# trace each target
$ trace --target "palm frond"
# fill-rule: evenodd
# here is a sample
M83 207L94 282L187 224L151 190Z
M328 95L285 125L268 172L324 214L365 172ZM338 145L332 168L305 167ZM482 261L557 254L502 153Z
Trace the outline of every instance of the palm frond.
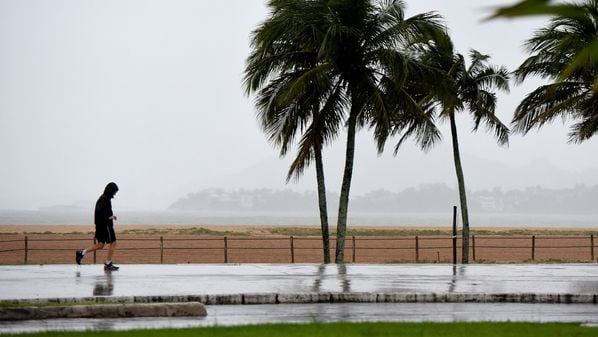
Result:
M556 15L570 17L574 17L582 15L577 6L569 4L550 5L551 0L524 0L513 5L504 7L500 7L496 9L493 15L487 19L495 19L501 17L511 18L525 16L535 16Z
M508 127L501 122L499 118L495 114L496 102L496 98L495 94L481 89L478 93L478 98L476 101L476 105L471 106L472 113L474 120L474 125L473 130L474 132L478 130L480 125L484 124L487 130L494 133L494 135L500 145L508 145L510 131Z
M589 139L597 134L598 134L598 117L592 115L591 117L580 122L576 123L571 127L571 131L569 134L569 142L574 143L580 143L584 141Z
M594 65L594 75L593 90L598 93L598 74L596 69L598 62L598 34L596 34L595 40L589 44L579 52L575 56L571 62L567 65L559 76L559 80L565 80L569 78L574 74L580 71L582 71L589 65ZM596 18L598 19L598 15Z
M430 97L424 97L417 101L413 99L413 94L401 89L397 94L397 101L403 103L398 107L399 111L394 114L393 127L392 134L400 136L394 150L394 156L398 153L399 149L407 139L414 139L415 143L425 152L441 140L441 134L436 125L435 121L435 117L437 105Z
M526 47L531 54L518 69L516 74L519 81L530 75L537 75L559 81L583 80L592 83L598 82L598 77L596 73L597 66L598 44L598 0L586 0L578 3L570 3L566 5L575 9L577 15L570 15L554 13L547 26L536 31L533 37L526 41Z
M576 108L580 102L584 100L585 96L583 83L573 82L560 82L551 84L540 86L525 97L516 109L512 122L513 127L516 132L526 133L534 128L538 128L558 117L565 117L575 112Z

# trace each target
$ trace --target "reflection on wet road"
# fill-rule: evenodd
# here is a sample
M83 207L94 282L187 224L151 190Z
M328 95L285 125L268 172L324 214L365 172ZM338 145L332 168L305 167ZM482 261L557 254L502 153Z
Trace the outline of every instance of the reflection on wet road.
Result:
M65 319L41 321L0 322L0 333L60 330L116 330L162 328L173 328L271 323L294 323L352 321L356 322L365 321L415 322L430 321L445 322L468 321L519 321L542 322L569 322L598 324L598 306L589 304L581 305L535 304L495 304L461 303L366 304L360 303L347 303L343 304L295 304L255 305L229 305L207 306L208 316L201 318L140 318L118 319Z

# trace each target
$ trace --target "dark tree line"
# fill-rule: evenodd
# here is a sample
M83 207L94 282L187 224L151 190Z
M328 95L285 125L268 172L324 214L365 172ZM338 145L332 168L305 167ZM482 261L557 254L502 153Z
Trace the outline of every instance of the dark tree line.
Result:
M468 191L470 208L478 213L524 213L561 214L598 213L595 203L598 198L598 185L591 187L579 185L572 188L554 189L532 187L504 191L498 188L490 190ZM214 212L246 212L317 213L317 191L302 192L296 192L289 189L283 190L261 189L242 189L230 191L219 189L207 189L189 195L178 200L170 206L171 210ZM435 212L445 212L458 203L458 191L443 184L430 184L395 192L384 190L376 190L360 196L356 196L351 199L352 209L360 213L391 213L412 212L416 213ZM329 200L337 200L338 195L328 191L327 195Z

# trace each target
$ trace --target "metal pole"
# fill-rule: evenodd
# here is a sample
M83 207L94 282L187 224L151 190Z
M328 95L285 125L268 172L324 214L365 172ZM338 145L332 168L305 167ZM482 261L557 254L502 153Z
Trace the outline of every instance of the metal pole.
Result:
M227 250L228 250L227 238L228 237L224 236L224 263L228 263L228 254Z
M415 242L416 258L416 263L420 262L419 261L419 241L418 236L415 236Z
M457 264L457 230L456 225L457 207L453 205L453 227L452 234L453 254L453 264Z
M293 236L290 236L290 241L291 257L291 263L295 263L294 248L294 240Z
M96 264L97 252L97 250L94 250L93 255L93 263ZM95 237L94 237L93 241L94 243L94 247L97 243L97 241Z
M28 264L28 236L25 236L24 239L24 247L25 245L24 254L24 264Z
M476 250L475 239L475 235L472 235L472 245L473 261L477 260L476 259Z
M352 236L352 244L353 242L352 251L352 260L354 264L356 261L356 240L355 236Z
M532 261L535 260L536 256L536 236L534 235L532 235Z
M163 256L164 258L163 251L163 238L161 235L160 240L160 263L163 264Z
M594 236L592 233L590 237L591 245L591 260L593 261L595 257L594 248Z

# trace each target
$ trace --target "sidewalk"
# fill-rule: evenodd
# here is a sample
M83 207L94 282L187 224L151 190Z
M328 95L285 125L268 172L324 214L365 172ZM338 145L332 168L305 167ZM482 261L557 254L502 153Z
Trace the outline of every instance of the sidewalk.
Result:
M119 272L103 272L102 265L86 265L0 266L0 300L9 300L22 303L99 301L118 302L201 301L207 304L208 316L203 318L133 319L104 320L100 319L65 319L40 321L0 322L0 332L45 331L49 330L116 329L206 326L285 322L372 321L502 321L575 322L598 325L598 264L537 265L437 265L424 264L392 265L341 265L215 264L182 265L121 265Z
M476 301L475 296L480 298L479 302L498 301L502 298L510 302L572 302L595 303L598 296L598 264L518 265L434 265L428 264L384 265L248 264L181 264L177 265L122 265L119 271L105 273L101 265L50 265L0 266L0 300L35 300L101 297L106 298L211 296L218 295L236 296L241 299L262 295L265 301L272 301L272 297L285 298L296 295L309 294L317 302L326 301L328 294L337 294L348 301L365 302L419 302L408 295L414 295L427 303L436 298L440 301L460 302L459 297L468 302ZM360 295L352 299L351 294ZM372 294L380 295L372 299Z

